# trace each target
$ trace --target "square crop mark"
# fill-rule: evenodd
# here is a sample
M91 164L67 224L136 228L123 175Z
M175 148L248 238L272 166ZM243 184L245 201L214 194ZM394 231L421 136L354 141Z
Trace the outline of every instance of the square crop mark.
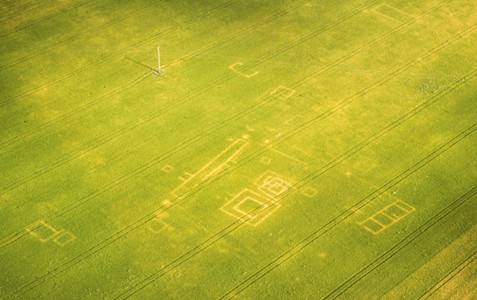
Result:
M307 186L300 190L300 193L306 197L309 198L311 198L317 195L318 191L315 189L311 187Z
M76 238L72 233L65 231L61 233L61 234L54 238L53 242L62 247L71 242L77 239Z
M406 203L401 200L400 200L396 202L392 205L395 205L403 209L404 210L408 213L415 211L415 207L412 206Z
M376 167L376 162L368 157L364 157L358 161L353 165L353 168L358 171L361 171L366 173L370 171Z
M254 184L258 186L258 190L269 197L273 198L287 191L292 185L291 180L286 179L271 171L267 171L259 177L254 183Z
M29 234L33 236L42 242L45 242L56 236L61 233L61 231L55 229L44 221L42 220L32 224L26 228L26 230Z
M237 66L241 66L244 65L240 62L236 62L228 66L229 69L238 74L246 78L250 78L258 74L260 72L256 71L252 72L250 71L248 74L241 71L237 69Z
M156 217L149 223L148 228L150 231L157 234L168 228L169 225L165 222Z
M258 189L263 193L273 197L277 196L287 191L289 186L278 180L272 180L270 181L265 183L261 186Z
M261 163L265 165L266 165L270 164L271 160L269 157L262 157L260 160Z
M250 225L255 226L262 222L271 215L274 211L280 207L280 205L272 202L265 198L259 194L252 191L248 189L244 189L239 193L232 199L219 209L223 210L222 211L235 218L243 221Z
M396 22L407 22L412 16L407 13L402 11L403 10L398 9L386 4L380 4L372 9L374 12L380 15Z
M357 223L359 224L365 228L368 231L374 234L378 234L379 233L386 228L384 226L378 222L372 219L368 219L361 223Z
M383 211L386 215L394 219L394 220L398 220L402 218L408 214L408 211L404 210L404 209L397 205L393 204L394 205L391 205L384 210Z
M374 215L373 218L376 221L384 225L384 226L388 226L391 225L394 221L394 220L385 214L381 212L379 213Z
M269 206L268 205L252 197L248 196L246 198L241 201L236 205L234 207L235 210L245 215L247 215L251 217L257 214L262 210L267 208Z
M170 165L166 165L162 167L161 170L166 173L169 173L174 170L174 167Z
M270 94L270 95L278 97L282 99L286 99L291 97L295 92L295 90L280 85L280 86L273 90Z

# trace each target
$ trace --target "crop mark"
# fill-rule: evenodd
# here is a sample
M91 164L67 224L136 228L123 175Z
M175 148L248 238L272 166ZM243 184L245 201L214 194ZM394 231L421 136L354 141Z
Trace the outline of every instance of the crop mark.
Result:
M230 299L236 296L244 290L248 288L273 270L277 268L300 252L319 238L344 221L353 215L355 211L360 209L391 188L397 185L454 146L477 130L477 124L473 124L445 143L418 161L412 166L395 177L367 196L363 198L353 205L352 209L350 208L333 218L324 225L319 227L309 235L281 254L249 276L243 281L220 297L220 299ZM322 171L318 171L311 174L301 181L304 184L316 178ZM472 196L477 193L477 185L473 192ZM418 229L416 232L420 232ZM331 294L334 294L334 290Z
M182 183L170 193L175 197L179 198L185 195L190 190L194 188L203 182L216 175L236 163L238 158L249 144L250 141L242 139L238 139L234 141L221 152L204 165L203 167L193 174L189 173L185 174L187 178L182 178Z
M379 211L362 221L358 221L357 224L361 225L366 230L374 235L378 235L383 231L396 223L411 213L415 211L415 208L401 200L399 200L388 205Z
M291 43L286 49L289 49L296 46L301 42L308 40L316 35L334 27L338 24L361 12L363 8L364 8L369 6L378 1L372 1L344 15L338 20L333 23L326 26ZM229 121L233 121L241 118L249 114L260 107L265 103L261 103L260 105L253 106L241 113L221 123L204 132L206 134L211 130L217 127L220 128ZM110 134L110 136L116 137L139 126L164 114L166 112L162 112L158 114L153 114L147 117L146 121L141 122L140 124L136 124L128 128L124 128ZM21 183L15 182L10 184L8 187L12 186L14 188L26 182L31 179L22 178ZM283 52L277 51L279 50L269 53L267 60L268 59ZM337 62L333 62L324 68L323 71L328 69L340 62L341 62L339 58ZM91 151L109 141L112 139L99 143L101 144L95 146L87 151ZM319 72L311 75L308 80L321 73ZM231 78L225 78L219 80L218 84ZM170 107L175 107L177 103L173 103ZM193 99L194 95L187 98L189 99ZM64 159L60 164L61 165L65 163ZM352 51L355 54L360 52ZM179 148L183 145L180 145L175 148ZM370 45L365 45L365 49ZM69 157L75 157L73 154ZM209 85L213 87L213 84ZM201 91L198 92L200 95ZM70 160L69 158L66 162ZM180 103L186 102L184 101ZM191 141L187 141L186 143Z
M155 216L157 217L153 219L148 223L147 228L153 233L158 234L164 231L165 230L170 228L170 225L161 219L160 220L159 216Z
M287 99L291 97L296 91L287 87L280 85L270 93L270 95L281 98L282 99Z
M292 181L269 170L268 170L257 178L253 183L256 187L256 190L245 188L219 209L237 219L245 222L250 225L255 226L261 223L281 206L274 200L279 196L284 193L293 186Z
M395 127L404 121L433 103L457 87L475 76L476 71L474 71L465 76L447 88L432 97L427 101L417 106L410 112L388 126ZM115 180L106 187L99 190L87 196L78 203L74 203L68 206L61 212L56 212L56 217L63 214L105 191L110 189L123 181L123 177ZM302 130L310 126L326 117L326 111L325 113L289 131L287 137L283 136L281 140L285 140L294 134L297 130ZM386 82L408 68L413 63L412 61L397 70L401 72L393 72L376 83L372 85L366 90L377 87ZM2 243L1 248L5 247L20 239L22 236L15 232L12 237L8 238ZM453 41L449 40L444 43L428 51L423 55L421 57L430 55L434 53L438 50L450 44ZM472 31L475 25L464 30L457 35L459 39ZM363 93L360 92L345 100L349 102L354 98L359 96ZM132 176L145 169L140 168L133 172ZM344 103L340 103L334 108L329 111L331 113ZM150 168L150 162L145 167ZM455 37L454 41L458 39ZM278 139L276 143L280 142Z
M44 220L40 220L26 227L25 229L30 235L38 240L43 243L53 240L52 241L56 244L62 247L76 239L76 237L71 233L62 229L56 229L45 221Z
M249 189L244 189L235 196L228 202L220 208L220 210L237 219L245 222L250 225L255 226L261 223L280 207L280 205L271 201L263 196Z
M458 80L453 84L415 108L410 112L401 117L363 141L350 149L321 168L305 177L300 181L302 186L315 179L338 164L381 137L386 133L397 127L412 116L417 114L428 106L449 93L456 88L475 76L477 71L475 70ZM47 278L57 273L62 272L79 263L95 253L106 247L127 234L151 220L154 216L147 215L124 228L110 237L74 258L50 271L46 274L29 283L26 284L11 294L21 295L38 286ZM162 268L120 295L120 297L131 296L146 287L160 277L184 263L196 255L209 247L226 235L240 227L244 222L236 221L195 247L191 250L175 259L167 265ZM357 203L353 208L358 209L364 206L375 198L405 179L418 170L468 136L476 130L477 125L473 124L446 143L440 146L413 166L396 177L368 196ZM353 210L347 210L320 228L309 237L306 245L312 242L338 224L346 219L353 214ZM232 168L220 176L215 177L213 181L206 183L209 185L223 177L235 169L246 163L264 151L263 149L251 155L239 165ZM181 202L178 202L166 208L161 207L153 213L162 212L176 205ZM206 187L201 185L195 192L196 193ZM190 193L189 196L193 195L195 193ZM308 241L310 237L312 241Z
M380 16L399 23L407 22L410 18L414 17L413 16L399 9L393 7L387 4L381 4L370 10L372 11L376 14Z
M240 66L244 65L240 62L236 62L228 66L229 69L238 74L248 79L258 74L259 73L258 71L254 71L250 73L247 74L242 71L238 70L236 67L236 66Z
M403 239L353 275L344 282L335 288L323 298L338 298L357 283L388 261L403 249L410 244L435 225L448 216L468 201L477 195L477 186L474 186L460 197L456 199L413 231Z

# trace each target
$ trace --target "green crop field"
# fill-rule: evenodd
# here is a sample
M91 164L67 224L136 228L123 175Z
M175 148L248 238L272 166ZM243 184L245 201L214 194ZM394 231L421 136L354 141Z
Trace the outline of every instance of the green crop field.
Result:
M102 0L2 0L0 6L0 299L363 299L453 299L477 299L477 15L476 0L230 0L136 0L124 1Z

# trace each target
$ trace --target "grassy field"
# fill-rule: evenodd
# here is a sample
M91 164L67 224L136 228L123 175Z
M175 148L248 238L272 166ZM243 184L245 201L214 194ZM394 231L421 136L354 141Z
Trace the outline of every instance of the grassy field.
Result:
M477 7L473 0L238 1L70 0L5 0L0 3L0 299L289 299L342 298L347 299L474 298L477 279ZM162 76L156 76L158 44L161 49Z

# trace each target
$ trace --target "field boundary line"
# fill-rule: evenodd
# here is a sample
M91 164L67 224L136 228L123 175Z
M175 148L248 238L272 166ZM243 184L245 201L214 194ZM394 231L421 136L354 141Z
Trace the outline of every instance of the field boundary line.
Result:
M432 297L435 293L451 280L456 276L459 274L472 263L477 259L477 250L476 250L464 260L461 264L451 271L446 275L439 281L434 285L423 293L419 298L420 299L428 299Z

